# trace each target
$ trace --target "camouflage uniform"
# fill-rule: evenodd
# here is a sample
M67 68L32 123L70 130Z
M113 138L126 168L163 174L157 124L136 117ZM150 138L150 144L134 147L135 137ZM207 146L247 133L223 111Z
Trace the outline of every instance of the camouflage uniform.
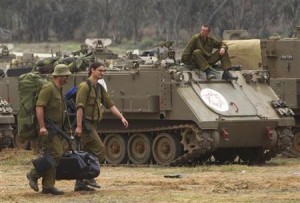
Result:
M218 61L221 60L222 69L226 69L230 67L231 65L230 59L227 51L228 49L227 45L226 44L215 39L209 36L205 39L201 34L195 34L185 48L182 55L182 59L181 57L182 62L198 69L204 71L209 67L214 64ZM220 56L219 52L222 47L226 50L224 55ZM218 49L218 50L212 53L213 49Z
M57 88L53 82L49 82L43 86L38 97L37 101L36 106L44 106L44 112L45 118L51 119L54 122L61 128L62 128L64 113L64 107L63 100L62 89ZM43 189L53 188L55 183L56 175L56 168L63 154L63 139L60 135L51 133L51 129L46 129L50 132L48 136L39 136L40 141L39 142L45 153L50 153L55 161L55 166L46 171L42 174L38 174L35 168L32 169L30 173L36 178L42 177L42 183Z
M83 128L83 131L81 137L82 144L83 150L92 153L96 155L100 162L104 162L105 151L105 147L99 136L97 132L97 123L101 121L102 117L102 113L100 109L101 105L101 101L103 101L103 105L108 109L114 105L113 101L110 98L107 92L101 87L101 95L99 89L98 96L95 103L96 92L96 88L93 84L90 91L88 83L87 82L83 82L79 85L76 100L76 107L82 107L84 116L86 119L90 127L91 133L89 134L87 130ZM105 98L101 99L102 95Z

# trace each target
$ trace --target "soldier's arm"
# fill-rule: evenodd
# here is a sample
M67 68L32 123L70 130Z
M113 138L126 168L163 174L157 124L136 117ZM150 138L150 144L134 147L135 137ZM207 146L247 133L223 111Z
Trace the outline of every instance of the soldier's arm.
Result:
M183 51L181 59L183 63L188 63L190 60L190 58L195 48L195 46L197 38L194 35L192 38L186 46L184 50Z
M83 113L83 109L82 107L78 107L77 109L76 118L77 124L75 132L76 135L80 136L82 133L82 127Z
M229 48L227 46L223 41L219 41L216 39L211 37L211 42L214 48L220 49L223 48L225 49L225 51Z
M109 110L118 118L120 119L126 129L128 126L128 122L125 118L120 112L114 104Z
M88 92L87 88L88 88L86 83L81 83L78 88L78 91L76 97L76 106L77 110L76 115L76 120L77 126L75 130L75 134L79 136L83 133L82 132L83 110L86 103L86 100L88 96L87 93Z
M53 90L51 86L51 84L47 83L49 84L44 85L41 90L39 94L38 99L36 103L36 114L38 122L40 129L40 135L43 136L48 134L48 132L45 126L44 118L45 119L44 107L46 107L49 101L52 96L51 95L53 94Z
M45 129L44 114L44 107L42 106L36 106L36 113L37 119L40 129L40 135L42 135L42 136L47 134L46 131L47 133L46 127Z

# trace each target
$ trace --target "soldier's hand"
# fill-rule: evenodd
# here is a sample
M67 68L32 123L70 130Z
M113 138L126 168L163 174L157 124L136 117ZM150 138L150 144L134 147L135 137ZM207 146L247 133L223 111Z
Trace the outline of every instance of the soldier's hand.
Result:
M121 120L125 128L127 128L129 124L128 123L128 122L123 116Z
M48 136L48 132L46 128L45 127L41 127L43 128L40 128L40 133L39 131L40 135L41 136Z
M78 126L77 126L75 131L75 135L79 137L81 136L82 132L82 127Z
M225 54L225 49L223 48L221 48L219 53L221 57L222 56Z

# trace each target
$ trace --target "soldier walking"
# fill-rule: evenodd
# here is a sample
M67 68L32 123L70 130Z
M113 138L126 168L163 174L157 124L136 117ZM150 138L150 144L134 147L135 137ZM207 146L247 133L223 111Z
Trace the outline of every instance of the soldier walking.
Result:
M63 101L62 86L68 82L69 77L71 73L66 65L62 64L56 65L52 74L54 80L45 84L42 88L39 94L38 99L36 103L36 114L39 126L39 137L42 148L44 152L44 156L38 160L37 165L26 175L30 186L34 191L39 192L38 182L38 178L42 178L42 194L46 194L61 195L65 193L54 187L55 183L56 175L56 168L63 154L63 138L55 132L51 132L51 129L46 126L45 120L48 119L54 122L58 127L62 128L63 126L64 111L65 109Z

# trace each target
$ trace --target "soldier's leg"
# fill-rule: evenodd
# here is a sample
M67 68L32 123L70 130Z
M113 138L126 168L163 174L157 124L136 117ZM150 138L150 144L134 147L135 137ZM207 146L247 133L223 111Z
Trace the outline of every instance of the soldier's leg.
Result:
M96 124L91 124L91 131L93 131L89 134L85 134L82 140L83 150L91 153L95 155L98 159L100 163L104 162L105 158L105 147L103 143L98 134ZM85 184L93 187L100 188L100 186L93 178L91 179L87 179L82 182ZM75 186L76 188L76 183Z
M223 70L225 70L231 67L232 66L230 58L227 51L226 51L221 60L221 65Z
M52 156L55 162L55 166L51 168L43 174L42 185L44 189L53 188L55 184L56 174L56 168L62 156L63 152L63 138L60 137L62 136L57 135L53 135L51 140L49 140L48 151Z
M91 126L91 130L92 132L90 134L84 133L83 137L82 135L82 140L83 150L89 152L93 154L98 158L100 163L104 161L105 157L105 147L97 132L96 128L96 124L92 124Z
M216 50L209 58L208 61L210 64L214 64L218 61L221 60L221 66L224 71L222 77L222 79L227 80L236 80L237 78L238 77L234 77L229 71L230 66L231 68L231 62L227 51L226 50L225 54L221 57L219 53L220 50Z
M38 192L39 190L38 183L38 179L43 176L42 175L38 173L34 167L26 174L26 176L29 182L29 186L35 191ZM38 155L43 155L42 149L48 146L46 145L47 141L47 138L40 136L38 138L34 140L33 144L35 152ZM35 146L37 146L38 150L36 150Z
M213 53L212 54L210 57L208 57L207 61L210 65L214 65L216 62L221 61L221 66L223 70L224 70L231 67L231 63L227 50L223 56L220 56L219 51L220 53L220 49L219 49L217 50Z
M210 67L209 63L208 63L206 58L203 53L200 49L196 49L192 54L192 60L195 65L199 70L204 71L208 68Z

